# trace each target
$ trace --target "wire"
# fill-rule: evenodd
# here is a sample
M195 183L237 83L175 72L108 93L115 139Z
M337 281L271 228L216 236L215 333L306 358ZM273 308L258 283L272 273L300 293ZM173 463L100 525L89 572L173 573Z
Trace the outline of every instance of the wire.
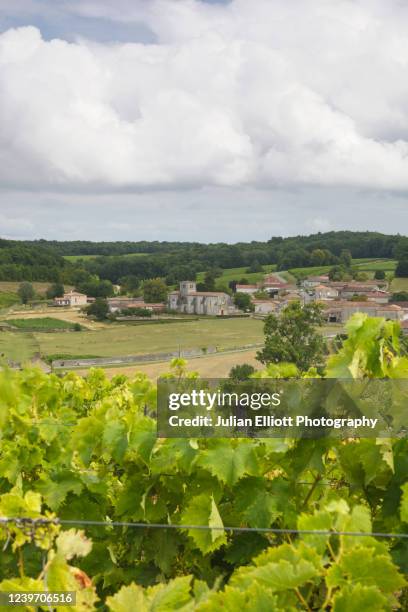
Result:
M216 526L176 524L145 523L120 521L75 520L61 519L57 518L51 519L43 518L13 517L15 518L2 517L0 520L0 525L12 523L24 525L32 525L36 527L48 525L101 527L110 528L124 527L129 528L163 529L202 530L236 532L253 532L298 535L313 535L330 536L334 535L343 536L389 538L408 539L408 533L357 532L347 531L323 530L312 530L246 527Z

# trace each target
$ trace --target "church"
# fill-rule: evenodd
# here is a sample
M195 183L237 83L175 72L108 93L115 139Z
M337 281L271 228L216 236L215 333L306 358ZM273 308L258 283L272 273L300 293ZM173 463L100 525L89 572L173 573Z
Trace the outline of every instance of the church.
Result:
M196 283L193 281L181 281L179 291L170 292L168 296L168 308L177 312L187 314L206 315L221 316L230 314L236 311L235 307L230 296L223 292L201 292L196 290Z

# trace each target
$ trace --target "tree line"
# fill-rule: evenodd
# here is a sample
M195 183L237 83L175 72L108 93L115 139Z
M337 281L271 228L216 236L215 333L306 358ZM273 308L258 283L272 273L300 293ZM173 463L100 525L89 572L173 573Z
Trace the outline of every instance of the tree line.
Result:
M99 281L126 285L131 290L137 290L141 281L161 277L170 286L188 278L195 279L197 273L206 270L245 267L252 270L261 270L263 265L276 264L280 270L303 267L347 264L348 258L396 258L399 262L396 275L406 276L408 267L408 238L398 235L387 235L374 232L361 232L341 231L286 238L274 237L264 242L256 241L232 244L223 243L203 244L192 242L101 242L79 241L64 242L40 240L34 241L18 241L0 240L0 280L61 282L72 285L96 297L104 297L110 290L107 285L100 290ZM94 255L93 259L79 259L73 262L63 258L68 255ZM145 254L139 257L128 257L133 253Z

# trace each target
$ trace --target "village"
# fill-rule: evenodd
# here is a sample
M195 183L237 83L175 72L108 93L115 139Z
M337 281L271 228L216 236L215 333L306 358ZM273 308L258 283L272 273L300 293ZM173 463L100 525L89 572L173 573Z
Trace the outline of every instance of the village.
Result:
M317 302L322 305L327 323L337 323L344 324L356 312L364 313L371 317L382 317L386 319L401 322L403 329L407 334L408 316L408 302L392 302L392 295L388 290L387 280L343 281L331 281L328 275L309 276L297 284L288 283L277 274L266 274L262 280L255 284L235 284L233 295L220 291L197 291L196 282L188 280L181 282L178 290L171 291L168 295L167 303L145 303L141 297L116 296L107 299L110 313L119 313L126 310L144 309L158 315L165 313L219 317L243 315L243 311L234 304L234 294L244 294L250 297L250 308L246 309L248 315L256 317L264 317L272 313L278 315L290 302L299 301L303 304ZM71 291L54 299L54 306L83 307L95 300L75 291Z

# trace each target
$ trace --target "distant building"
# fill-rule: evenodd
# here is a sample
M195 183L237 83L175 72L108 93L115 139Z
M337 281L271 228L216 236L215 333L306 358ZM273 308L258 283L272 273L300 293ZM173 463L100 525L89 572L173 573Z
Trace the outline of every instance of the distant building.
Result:
M343 287L339 289L339 294L342 299L347 299L356 295L363 295L369 297L372 293L377 293L381 290L378 285L370 283L348 283L343 285Z
M57 306L73 307L74 306L82 306L87 304L87 295L74 291L69 291L71 292L66 293L61 297L54 298L54 305Z
M181 313L188 314L207 315L220 316L235 312L236 310L229 295L223 292L200 292L196 290L196 283L192 281L181 281L179 291L174 291L168 294L168 308Z
M403 309L396 305L382 304L368 301L364 302L344 301L333 301L324 303L326 317L328 322L333 323L344 323L354 314L358 312L364 313L371 317L382 317L389 320L400 321L404 320L404 313Z
M277 306L277 302L275 300L275 302L271 300L254 299L252 302L254 306L255 310L254 309L255 314L268 314L276 310Z
M142 298L112 297L114 298L108 298L107 301L110 313L113 313L128 309L132 309L139 308L150 310L153 312L160 312L164 310L166 306L164 303L145 303Z
M246 285L237 284L236 287L236 292L240 293L251 294L251 295L261 290L259 285L257 284L244 284Z
M329 276L327 275L319 275L317 276L310 276L305 279L301 282L301 285L306 289L314 288L315 287L319 285L325 284L330 282Z
M319 300L324 299L324 300L337 298L339 294L337 289L330 286L321 284L314 287L314 293L315 299Z

